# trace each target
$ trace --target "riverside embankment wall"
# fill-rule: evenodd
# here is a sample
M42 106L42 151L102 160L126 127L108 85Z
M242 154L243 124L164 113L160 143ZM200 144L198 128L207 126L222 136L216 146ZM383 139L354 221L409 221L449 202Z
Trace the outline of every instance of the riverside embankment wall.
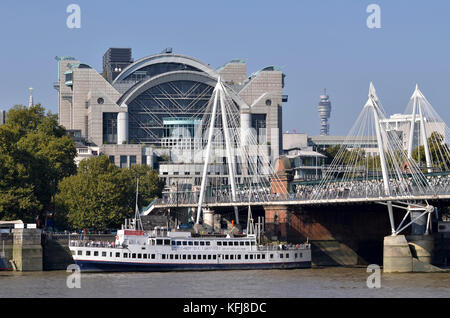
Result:
M82 238L81 235L77 235L44 233L42 236L43 260L43 270L66 270L68 265L73 264L72 256L69 247L69 240L78 240ZM109 234L90 234L88 235L84 235L83 238L88 241L102 241L113 242L115 239L115 235Z

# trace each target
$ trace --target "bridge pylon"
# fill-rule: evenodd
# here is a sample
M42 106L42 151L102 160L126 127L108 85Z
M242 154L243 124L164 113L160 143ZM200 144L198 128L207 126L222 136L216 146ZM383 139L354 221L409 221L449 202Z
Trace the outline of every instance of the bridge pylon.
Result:
M232 152L231 143L232 143L229 130L229 126L227 116L227 112L225 104L225 89L219 77L215 88L213 92L214 100L212 108L212 113L208 133L208 141L207 145L200 192L200 197L198 203L196 222L196 224L199 224L205 193L208 169L211 155L211 151L213 140L213 135L215 132L215 127L217 112L217 106L220 102L221 112L221 117L224 139L225 137L225 147L228 166L229 182L230 180L232 200L236 202L236 189L235 170L234 165L235 161ZM236 222L237 225L239 225L238 207L234 207Z
M441 172L446 172L450 171L450 130L446 124L423 94L417 84L405 111L405 116L411 116L410 120L408 139L408 158L413 159L421 166L425 165L424 171L428 173Z
M402 206L393 202L403 202L408 203L409 198L425 193L431 189L427 179L416 162L408 156L398 135L387 129L386 124L386 115L372 83L370 83L368 99L350 132L329 167L325 171L319 185L314 189L313 200L320 201L343 197L378 197L381 203L387 206L391 235L396 236L403 230L396 226L393 209ZM420 208L426 210L428 205L423 203ZM368 147L369 143L373 147Z

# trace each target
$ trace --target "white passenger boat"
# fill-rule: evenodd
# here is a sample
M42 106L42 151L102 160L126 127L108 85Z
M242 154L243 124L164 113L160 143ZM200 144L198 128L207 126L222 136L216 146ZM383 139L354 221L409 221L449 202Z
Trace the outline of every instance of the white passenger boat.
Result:
M310 244L288 245L258 245L256 235L248 235L241 237L234 237L230 235L222 237L193 237L190 232L169 231L164 227L157 227L151 231L136 230L135 226L126 224L117 234L115 242L108 243L78 240L71 240L69 246L75 263L80 266L81 271L174 271L207 270L268 269L282 269L305 268L311 267L311 253Z

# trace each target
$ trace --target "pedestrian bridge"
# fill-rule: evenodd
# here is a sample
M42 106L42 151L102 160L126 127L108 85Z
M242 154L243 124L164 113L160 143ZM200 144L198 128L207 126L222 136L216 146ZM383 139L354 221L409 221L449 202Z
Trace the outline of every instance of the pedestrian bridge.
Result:
M282 156L273 166L253 135L240 128L237 114L226 87L219 80L206 112L209 116L202 121L209 127L201 186L196 191L186 192L171 191L161 199L156 199L150 206L143 210L142 214L146 215L157 209L182 208L197 208L197 223L199 223L203 208L234 207L235 219L239 220L237 206L304 206L377 203L386 205L393 235L398 235L407 216L412 215L410 224L428 214L427 224L431 224L430 213L435 210L428 201L442 201L450 199L450 131L417 87L408 106L404 132L400 139L397 128L392 128L371 82L368 100L350 131L346 140L333 159L332 163L322 171L321 179L314 183L302 183L293 181L290 171ZM225 148L228 173L228 183L213 184L209 177L208 166L214 147ZM393 208L401 208L407 210L405 217L397 228L394 223ZM366 140L377 140L377 147L366 153ZM215 136L224 136L224 143L217 142ZM237 180L243 180L243 184L238 185Z
M271 200L258 199L257 197L251 198L243 198L239 201L225 200L217 200L214 198L207 198L204 202L206 207L214 208L215 207L252 206L300 205L303 206L326 205L347 204L381 203L391 201L423 201L450 200L450 195L449 191L430 191L426 193L411 195L383 196L365 196L351 195L351 192L343 191L339 194L322 199L310 199L306 196L300 195L296 193L285 195L273 196ZM191 196L189 199L185 198L180 199L174 198L157 199L153 201L150 211L146 210L142 211L145 215L154 210L173 208L196 208L198 205L198 200Z

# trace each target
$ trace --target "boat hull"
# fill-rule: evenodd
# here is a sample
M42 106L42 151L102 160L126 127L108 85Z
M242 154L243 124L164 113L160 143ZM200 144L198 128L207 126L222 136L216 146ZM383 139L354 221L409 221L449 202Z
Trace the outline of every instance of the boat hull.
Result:
M201 271L224 270L259 270L282 269L292 269L311 268L311 261L276 263L277 262L266 263L255 263L217 264L172 264L150 263L131 263L88 260L76 260L75 262L80 268L81 272L159 272L182 271Z
M8 265L6 259L0 257L0 271L4 270L8 270Z

